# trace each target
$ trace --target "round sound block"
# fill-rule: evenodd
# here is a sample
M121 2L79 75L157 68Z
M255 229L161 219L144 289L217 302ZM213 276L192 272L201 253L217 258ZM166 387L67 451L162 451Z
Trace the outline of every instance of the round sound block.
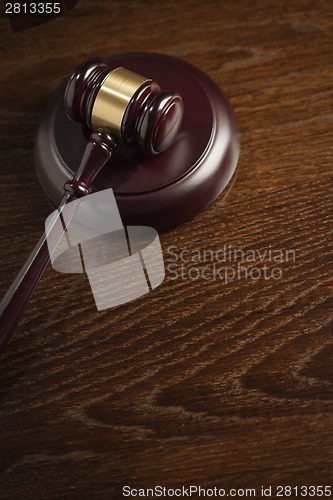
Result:
M184 102L184 118L177 138L168 150L156 156L148 156L133 148L120 143L109 162L96 177L93 188L97 190L113 188L124 225L149 225L159 230L169 228L189 219L212 202L223 190L231 178L237 163L239 152L239 131L232 109L225 97L209 77L191 65L173 57L150 53L134 53L110 57L106 61L110 68L121 66L154 80L164 89L174 89L180 93ZM65 82L57 91L44 112L37 132L35 155L37 173L43 189L54 205L58 204L62 196L64 183L72 178L81 161L90 132L86 126L74 122L66 116L64 105L64 96Z

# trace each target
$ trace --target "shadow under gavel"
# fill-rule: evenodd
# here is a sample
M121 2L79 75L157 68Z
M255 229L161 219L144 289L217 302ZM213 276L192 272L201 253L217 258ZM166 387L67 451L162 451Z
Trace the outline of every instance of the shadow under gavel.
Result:
M68 81L65 93L65 105L68 116L76 121L84 121L92 131L81 162L73 179L65 183L63 197L58 208L58 216L63 223L58 225L56 219L39 241L0 303L0 352L4 350L20 320L29 302L50 259L50 255L57 246L75 211L75 204L71 204L71 214L66 213L66 223L63 222L62 215L65 205L74 200L90 194L90 186L98 173L110 159L119 139L128 145L138 146L147 154L154 155L165 151L173 142L178 132L183 116L183 102L179 94L175 91L162 90L157 83L121 67L111 69L99 59L95 58L86 61L79 66Z

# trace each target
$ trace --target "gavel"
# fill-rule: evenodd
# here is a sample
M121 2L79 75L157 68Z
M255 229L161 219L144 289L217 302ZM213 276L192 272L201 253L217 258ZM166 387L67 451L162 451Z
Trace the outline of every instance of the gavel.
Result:
M90 194L92 183L99 172L110 159L119 141L129 146L139 148L148 155L156 155L166 150L175 141L183 116L183 101L178 92L171 90L162 90L157 83L148 78L139 75L122 67L110 68L100 59L94 58L86 61L77 68L68 81L64 95L66 112L72 120L85 123L92 131L80 164L73 178L64 184L64 193L58 209L60 219L63 207L73 200ZM64 224L59 231L59 224L54 224L49 230L49 234L44 233L0 303L0 352L5 348L19 322L50 259L50 247L56 247L66 227Z

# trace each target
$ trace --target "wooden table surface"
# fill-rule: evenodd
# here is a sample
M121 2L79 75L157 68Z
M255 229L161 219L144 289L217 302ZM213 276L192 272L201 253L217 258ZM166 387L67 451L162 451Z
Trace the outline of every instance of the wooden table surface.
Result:
M235 110L241 133L241 150L237 172L230 190L194 219L160 235L167 268L165 282L148 295L113 309L97 312L87 279L81 275L63 275L48 267L16 333L0 360L0 499L99 498L125 499L123 487L139 488L196 486L225 489L254 488L259 498L262 486L272 488L271 498L278 498L278 485L294 487L290 498L300 498L301 486L333 485L332 413L332 263L332 147L333 19L331 1L182 1L154 2L82 1L66 15L39 26L13 33L6 17L1 16L1 161L0 165L1 203L0 293L4 293L38 239L48 214L52 209L37 180L34 168L33 142L38 120L52 93L80 62L91 56L106 57L120 52L153 51L179 57L203 70L224 90ZM225 248L255 255L255 262L241 262L241 252L236 260L219 264L219 268L231 267L228 283L219 277L205 279L204 269L211 273L214 263L203 259L204 249L215 253ZM201 251L201 262L181 262L181 255L191 256ZM171 270L171 245L178 260ZM244 275L254 267L253 278Z

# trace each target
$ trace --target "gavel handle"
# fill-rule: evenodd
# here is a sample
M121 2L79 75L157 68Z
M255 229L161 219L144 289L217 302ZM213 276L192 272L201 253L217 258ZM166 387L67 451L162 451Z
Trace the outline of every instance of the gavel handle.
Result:
M20 320L37 286L50 259L49 248L51 252L55 249L59 242L63 233L66 228L60 229L61 225L57 224L58 218L55 219L47 234L44 233L0 303L0 353L4 350ZM58 209L60 218L64 206L69 202L74 200L78 197L89 193L88 187L100 170L111 157L116 144L113 138L106 132L101 131L92 133L80 165L74 179L65 184L65 190L67 190L62 199ZM68 218L68 213L66 213L66 218L68 222L75 212L75 203L72 212Z
M59 224L56 230L54 225L48 234L44 233L40 239L3 298L0 305L0 352L4 350L20 320L40 280L46 267L50 260L50 256L48 242L53 244L55 249L63 233L59 231Z

